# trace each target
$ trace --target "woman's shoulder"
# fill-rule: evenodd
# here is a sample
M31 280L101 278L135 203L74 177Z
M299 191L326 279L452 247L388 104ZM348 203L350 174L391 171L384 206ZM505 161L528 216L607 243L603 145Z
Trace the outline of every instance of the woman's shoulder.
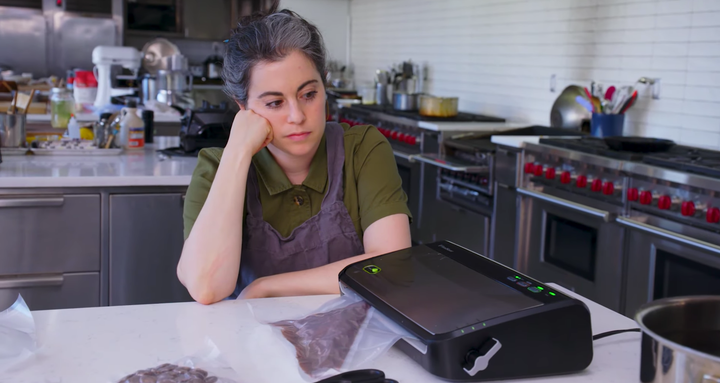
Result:
M356 125L352 127L345 123L340 123L344 130L344 138L346 147L350 147L356 150L352 150L357 153L357 149L363 148L364 149L370 149L375 147L384 143L388 143L386 139L374 125Z

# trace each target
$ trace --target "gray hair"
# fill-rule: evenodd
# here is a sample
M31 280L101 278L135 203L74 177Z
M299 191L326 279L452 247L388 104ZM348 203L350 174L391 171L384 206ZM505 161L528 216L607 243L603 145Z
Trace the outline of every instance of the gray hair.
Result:
M300 51L312 62L322 78L324 78L326 55L323 39L317 27L290 10L277 10L278 4L277 0L267 13L258 13L244 18L240 21L227 42L224 57L222 76L224 81L224 90L226 94L243 106L247 105L251 69L260 62L278 62L294 51Z

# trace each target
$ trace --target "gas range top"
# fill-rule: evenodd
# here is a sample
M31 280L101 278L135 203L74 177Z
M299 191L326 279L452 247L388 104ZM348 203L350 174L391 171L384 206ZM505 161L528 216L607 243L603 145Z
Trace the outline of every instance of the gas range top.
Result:
M594 137L584 137L580 139L540 139L541 144L573 150L595 155L616 159L644 163L664 168L682 171L714 178L720 178L720 152L698 148L679 145L674 146L665 152L645 153L610 150L603 139Z
M400 117L418 121L443 122L505 122L505 119L462 112L459 112L457 116L447 118L422 116L418 112L412 111L403 111L395 110L392 106L374 105L353 105L352 108L363 109L372 112L384 113L393 116Z

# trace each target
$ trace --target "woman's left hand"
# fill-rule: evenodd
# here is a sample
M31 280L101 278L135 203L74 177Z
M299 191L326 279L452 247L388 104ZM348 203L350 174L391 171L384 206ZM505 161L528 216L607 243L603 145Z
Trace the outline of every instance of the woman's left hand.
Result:
M237 299L247 299L266 298L271 296L269 291L266 287L267 285L264 278L258 278L252 282L245 288L241 292Z

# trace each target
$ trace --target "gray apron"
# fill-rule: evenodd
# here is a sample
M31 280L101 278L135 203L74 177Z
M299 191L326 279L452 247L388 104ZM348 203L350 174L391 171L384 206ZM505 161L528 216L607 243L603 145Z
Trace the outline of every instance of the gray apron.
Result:
M257 174L253 165L250 166L246 191L248 212L243 230L243 241L239 279L233 296L237 296L244 288L257 278L278 274L314 268L364 253L364 248L344 203L343 177L344 173L344 130L338 123L327 123L325 129L328 171L328 189L323 199L320 211L292 231L288 237L284 238L268 223L264 221L259 195Z

